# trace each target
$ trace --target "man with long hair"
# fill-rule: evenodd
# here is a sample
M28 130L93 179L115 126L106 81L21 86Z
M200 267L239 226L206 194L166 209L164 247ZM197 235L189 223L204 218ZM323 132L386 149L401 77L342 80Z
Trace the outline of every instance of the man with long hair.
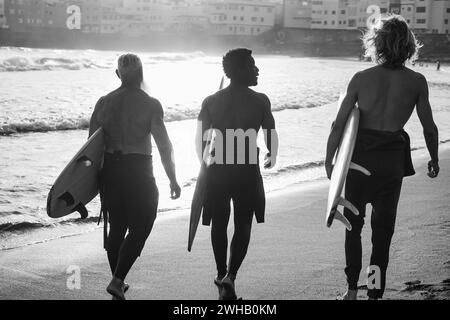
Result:
M163 120L163 110L159 101L147 95L141 88L143 81L143 70L141 60L135 54L126 54L119 57L116 73L123 83L120 87L100 99L96 105L90 123L89 135L93 134L99 127L103 128L105 139L104 165L102 171L102 205L105 209L110 225L110 230L104 243L113 277L107 289L114 299L125 300L125 294L129 287L124 281L130 269L140 254L151 231L156 217L159 195L153 174L151 136L153 136L158 148L164 168L169 179L172 199L178 199L181 191L176 178L172 144L168 136Z
M265 168L271 168L275 165L278 151L278 140L275 128L275 123L271 110L271 105L268 97L264 94L253 91L248 87L257 85L259 71L252 56L252 51L244 48L237 48L229 51L223 58L223 68L226 75L231 81L228 87L215 93L204 100L198 119L196 142L199 159L203 162L203 149L206 145L202 142L206 132L210 129L216 130L223 139L222 147L228 146L222 150L214 149L216 162L207 169L207 190L203 213L203 224L209 225L212 221L211 234L212 245L217 268L217 276L214 281L216 285L223 289L222 299L226 300L233 300L237 298L235 291L235 281L237 273L246 255L250 240L253 216L255 215L257 222L264 222L265 199L262 179L259 166L256 137L261 127L264 131L265 142L269 152L265 158ZM228 248L227 229L230 216L230 203L232 199L234 207L234 234L231 242L229 262L227 266L227 252ZM240 138L242 143L236 143Z
M353 227L351 231L346 230L345 245L346 271L348 290L343 298L350 300L357 299L357 285L362 265L362 256L361 233L364 222L366 204L371 203L373 208L371 216L372 240L371 270L379 270L379 285L368 289L368 299L381 299L384 293L391 240L394 231L397 209L403 178L415 174L411 159L409 137L403 129L415 108L423 128L423 133L431 159L428 164L430 177L434 178L439 174L438 155L438 130L434 122L430 105L427 81L423 75L406 67L405 62L416 58L420 46L404 19L398 14L381 18L378 26L368 30L363 39L366 53L378 65L355 74L349 84L328 140L325 164L328 179L332 172L332 161L342 136L346 121L356 103L360 110L360 122L352 161L368 169L372 175L366 176L358 171L350 170L346 178L345 196L360 212L358 217L345 208L344 214Z

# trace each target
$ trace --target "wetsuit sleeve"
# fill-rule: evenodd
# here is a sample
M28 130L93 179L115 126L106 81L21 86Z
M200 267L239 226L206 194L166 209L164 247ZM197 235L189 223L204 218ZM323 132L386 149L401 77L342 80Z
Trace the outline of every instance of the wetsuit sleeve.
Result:
M262 94L261 96L263 101L263 112L262 125L261 125L263 129L275 129L275 122L271 109L271 103L269 99L266 95Z
M101 125L98 119L98 115L99 111L102 107L104 103L104 97L101 97L96 104L94 108L94 110L90 120L89 131L89 137L91 137L97 130Z

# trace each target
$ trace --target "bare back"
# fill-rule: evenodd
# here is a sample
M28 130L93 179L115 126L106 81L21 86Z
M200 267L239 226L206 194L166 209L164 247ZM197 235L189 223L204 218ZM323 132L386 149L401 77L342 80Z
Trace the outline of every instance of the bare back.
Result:
M356 85L358 105L361 111L360 128L364 128L377 130L394 132L402 129L409 119L418 101L422 87L421 75L405 67L398 69L391 69L381 66L377 66L358 73Z

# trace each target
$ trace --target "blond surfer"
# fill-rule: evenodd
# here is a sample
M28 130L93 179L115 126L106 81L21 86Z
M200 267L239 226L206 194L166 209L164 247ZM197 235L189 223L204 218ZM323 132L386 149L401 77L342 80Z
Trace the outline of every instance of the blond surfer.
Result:
M346 262L345 273L347 277L348 290L343 299L353 300L357 298L358 281L362 265L361 231L364 223L366 204L371 203L373 208L371 216L372 240L372 252L370 262L370 277L376 277L368 288L368 298L373 299L382 298L386 284L386 274L389 258L389 250L394 229L403 177L415 174L411 158L409 136L403 129L415 108L421 122L426 143L431 159L429 163L429 177L434 178L439 174L438 143L438 130L434 122L430 105L427 81L423 75L406 67L405 62L416 58L420 46L406 22L401 16L393 15L381 19L380 25L368 30L363 39L367 56L378 64L374 67L364 70L355 74L350 82L328 140L325 165L328 178L333 170L332 161L341 139L348 116L357 102L360 112L360 120L352 162L356 163L371 172L370 177L357 170L350 170L347 176L345 191L345 198L357 208L359 215L353 214L349 209L345 209L344 214L351 224L351 231L346 230L345 245L345 254Z

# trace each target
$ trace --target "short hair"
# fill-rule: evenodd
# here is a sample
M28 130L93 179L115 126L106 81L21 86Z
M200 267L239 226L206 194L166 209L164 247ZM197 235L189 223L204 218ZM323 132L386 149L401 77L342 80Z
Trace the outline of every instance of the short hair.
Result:
M140 85L143 80L143 72L142 63L140 59L137 55L128 53L120 56L118 60L118 71L123 85L126 86Z
M245 48L237 48L229 51L223 56L223 62L222 60L223 69L227 77L231 79L235 76L237 70L244 67L247 61L248 57L250 57L253 51Z
M370 57L374 62L393 68L398 68L404 65L407 60L413 62L417 59L419 50L422 46L417 40L414 34L403 17L399 15L387 15L380 18L379 24L370 28L363 36L363 41L366 57Z

